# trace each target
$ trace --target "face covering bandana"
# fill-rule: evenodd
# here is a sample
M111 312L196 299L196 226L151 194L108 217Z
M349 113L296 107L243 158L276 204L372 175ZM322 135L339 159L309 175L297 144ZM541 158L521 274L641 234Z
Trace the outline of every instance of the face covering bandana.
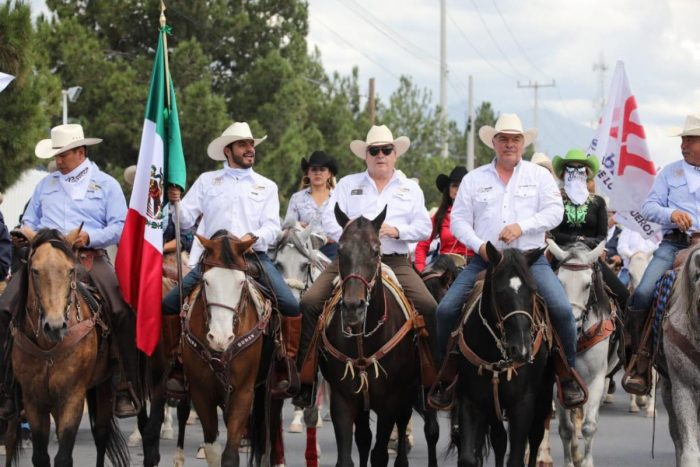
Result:
M581 205L585 203L589 195L587 187L587 173L585 167L576 168L574 167L566 167L564 174L564 188L567 195L574 204Z
M81 164L69 173L64 175L59 175L59 179L62 186L68 195L74 200L81 200L85 197L89 184L91 176L91 169L92 165L88 158Z

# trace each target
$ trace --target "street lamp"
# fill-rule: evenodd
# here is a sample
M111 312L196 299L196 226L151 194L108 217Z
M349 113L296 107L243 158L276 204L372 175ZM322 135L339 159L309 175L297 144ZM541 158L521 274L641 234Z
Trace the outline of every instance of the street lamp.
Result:
M75 86L62 91L63 111L63 123L64 125L68 123L68 101L72 102L72 103L76 102L83 88L79 86Z

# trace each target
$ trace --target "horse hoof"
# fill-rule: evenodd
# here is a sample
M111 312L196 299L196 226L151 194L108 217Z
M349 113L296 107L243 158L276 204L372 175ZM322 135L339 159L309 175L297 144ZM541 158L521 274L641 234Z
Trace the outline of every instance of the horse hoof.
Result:
M639 411L639 407L635 405L636 406L630 406L629 408L629 412L632 413L638 413Z
M167 440L171 440L174 439L174 432L172 428L164 428L161 432L161 439Z
M540 461L539 463L538 461L537 467L553 467L553 462L548 462Z
M316 428L320 428L323 427L323 421L322 417L318 417L317 419Z
M288 428L288 432L293 433L300 433L303 431L303 427L301 423L299 422L296 423L292 422Z
M6 449L4 445L0 445L0 456L5 456L6 454Z
M199 446L195 457L198 459L206 459L206 455L204 449L204 444L200 444L200 446Z
M176 451L175 455L173 459L174 467L184 467L185 463L185 459L184 452L181 448L177 448Z
M607 404L612 404L614 400L614 398L612 394L607 394L604 398L604 403Z
M656 415L656 411L654 410L649 410L651 411L647 411L645 415L647 419L648 418L652 418Z

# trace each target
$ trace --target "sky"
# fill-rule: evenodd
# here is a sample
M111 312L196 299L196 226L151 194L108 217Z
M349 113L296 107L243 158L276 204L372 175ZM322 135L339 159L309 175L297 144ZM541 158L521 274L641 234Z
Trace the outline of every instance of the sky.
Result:
M607 96L616 60L624 63L653 160L660 166L680 158L680 138L668 136L683 125L686 115L700 111L700 29L697 24L700 13L700 0L445 0L447 7L448 112L463 127L467 110L468 76L473 76L475 105L488 100L499 113L519 113L526 127L533 126L534 89L517 86L535 83L556 85L539 89L539 131L538 148L549 155L564 154L570 147L588 147L598 114L593 102L601 98L601 73L593 71L594 63L606 64L602 95ZM440 0L309 0L309 48L318 47L326 71L349 74L354 66L358 66L363 94L367 93L369 77L375 77L378 96L386 100L397 87L399 76L408 75L420 86L431 90L436 105L439 100ZM44 7L43 0L30 0L39 12Z

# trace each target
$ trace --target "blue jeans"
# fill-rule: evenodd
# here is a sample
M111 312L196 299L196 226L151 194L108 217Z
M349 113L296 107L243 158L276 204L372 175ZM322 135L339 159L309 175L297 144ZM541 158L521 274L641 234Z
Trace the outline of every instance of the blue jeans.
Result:
M266 253L257 252L256 255L264 269L278 303L279 310L282 315L289 317L300 316L299 304L281 275L274 265ZM162 304L162 313L166 315L175 315L179 314L179 303L180 303L177 286L164 297ZM202 276L201 263L194 268L183 278L182 285L183 293L187 296L201 280ZM246 255L247 260L251 260L252 255Z
M623 267L620 271L618 275L618 277L621 283L626 287L628 286L630 281L630 277L629 270L625 267Z
M639 284L630 300L629 308L630 312L640 314L645 317L652 304L654 297L656 283L666 271L672 268L677 253L688 246L687 244L663 240L654 253L651 261L647 267Z
M543 254L535 262L530 269L538 288L538 292L546 302L553 325L562 343L569 365L574 368L576 352L576 326L571 305L562 286ZM458 323L462 308L467 297L473 288L476 275L487 267L487 263L477 253L465 269L461 272L439 304L437 310L439 348L444 355L451 330L452 332Z

